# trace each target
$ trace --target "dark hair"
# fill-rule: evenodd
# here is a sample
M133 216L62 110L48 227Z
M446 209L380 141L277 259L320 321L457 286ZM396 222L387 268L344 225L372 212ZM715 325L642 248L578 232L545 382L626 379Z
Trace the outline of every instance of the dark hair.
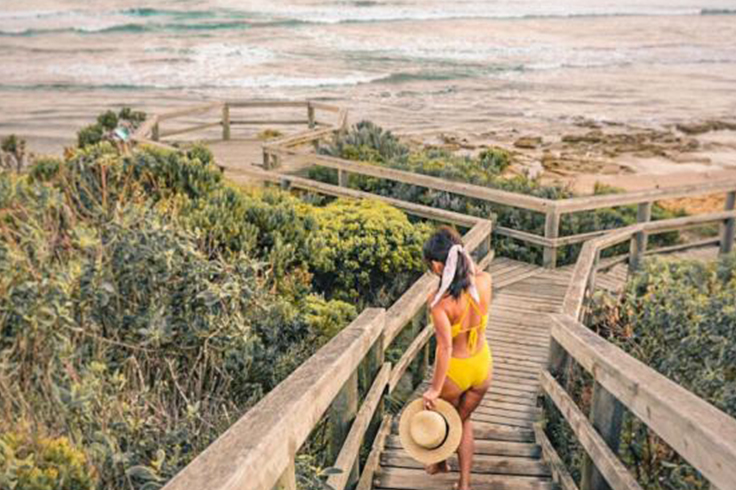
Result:
M445 264L451 247L457 244L463 245L462 240L458 232L454 228L447 226L441 226L425 243L423 249L423 255L424 259L428 264L432 261L437 261ZM448 289L449 293L453 298L458 299L463 292L471 285L470 270L470 265L463 253L458 256L457 266L455 275Z

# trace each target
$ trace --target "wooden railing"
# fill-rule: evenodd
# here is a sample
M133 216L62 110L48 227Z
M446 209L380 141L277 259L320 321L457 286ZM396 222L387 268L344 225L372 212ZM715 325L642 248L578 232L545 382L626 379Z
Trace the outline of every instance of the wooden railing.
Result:
M313 101L228 101L210 103L195 107L150 116L133 136L134 141L172 148L163 139L220 126L223 140L231 139L231 125L306 125L304 130L263 144L263 169L277 171L284 161L320 166L337 170L339 186L347 187L349 174L354 174L380 178L482 200L493 204L511 207L542 215L545 223L543 235L496 225L494 233L543 248L543 266L551 268L556 267L558 250L563 247L582 243L607 233L612 230L597 230L560 237L560 222L565 215L620 206L637 205L637 222L642 223L650 222L653 203L664 200L721 193L726 194L725 211L735 210L736 206L736 178L722 179L716 182L642 191L554 200L526 195L373 165L366 163L319 155L302 148L308 144L315 146L321 141L347 129L347 110L334 105ZM260 120L231 120L231 109L307 108L306 119ZM218 120L164 132L161 128L163 122L184 117L207 114L213 112L218 114ZM722 221L720 237L709 239L707 243L719 243L723 252L731 252L736 235L736 220L728 218ZM333 123L317 119L317 110L334 116ZM307 186L303 180L299 185Z
M544 235L499 226L495 226L495 233L535 245L544 247L543 265L554 269L557 259L557 250L562 247L581 243L611 231L605 229L560 237L560 221L564 215L600 209L637 204L637 222L644 223L651 221L651 209L655 202L670 199L718 193L726 193L725 211L733 210L736 204L736 178L720 180L716 182L642 191L555 200L541 198L460 182L374 165L369 163L319 155L302 151L295 147L300 144L317 142L332 132L305 132L298 140L292 140L288 147L277 141L264 146L264 152L270 156L268 169L277 169L279 162L287 159L337 170L339 186L347 186L349 174L354 174L390 180L486 201L493 204L523 209L530 212L543 214L545 220ZM720 243L724 252L731 251L736 234L736 220L729 218L723 221L720 238L710 240L714 243Z
M307 127L305 131L275 140L265 146L275 143L285 148L298 143L308 133L312 139L321 137L344 128L347 120L347 111L337 106L313 101L280 101L254 100L252 101L219 101L157 114L151 114L134 133L131 139L138 143L169 147L173 147L165 142L175 136L198 132L217 127L221 128L221 140L226 141L231 139L233 126L278 126L301 125ZM248 110L251 109L306 109L304 118L280 119L232 119L233 110ZM161 129L165 122L194 116L207 117L213 113L217 114L215 120L167 130ZM318 112L333 114L335 121L329 122L325 119L318 119Z
M295 456L325 414L329 420L330 454L337 472L329 476L327 483L335 490L353 486L360 490L369 490L382 446L392 420L382 413L383 400L395 390L405 375L415 388L424 377L429 359L429 342L434 329L427 323L426 298L437 286L435 276L426 272L388 309L369 308L278 385L165 486L166 490L202 489L217 490L270 490L275 487L291 490L295 489ZM478 258L480 267L486 268L493 256L491 247L492 222L478 218L399 201L397 205L410 214L453 223L469 229L463 238L466 247ZM385 361L384 353L406 327L412 328L411 342L395 365ZM364 194L324 183L307 190L343 197L361 198ZM373 448L364 466L360 468L359 455L361 447L372 445L367 436L371 420L382 420L372 443ZM370 387L359 404L358 377L370 380ZM297 188L302 181L295 177L278 176L275 180ZM272 179L274 174L262 172ZM410 372L413 363L417 368Z
M593 332L583 324L591 294L595 290L596 272L628 258L631 268L637 267L645 250L646 239L648 235L712 223L727 223L736 218L735 210L639 224L615 231L585 243L576 264L564 302L562 313L552 315L550 352L548 370L541 373L540 380L543 391L564 417L587 454L583 467L581 486L583 490L601 489L628 490L641 488L617 456L624 410L629 410L710 481L714 488L733 488L736 481L736 421L727 415L637 360ZM592 404L588 418L583 414L560 382L570 371L570 363L574 360L594 378ZM557 479L566 490L577 488L544 435L539 433L547 445L548 456ZM601 263L600 256L604 249L630 240L630 253ZM666 247L652 252L670 250ZM700 246L698 242L688 245Z

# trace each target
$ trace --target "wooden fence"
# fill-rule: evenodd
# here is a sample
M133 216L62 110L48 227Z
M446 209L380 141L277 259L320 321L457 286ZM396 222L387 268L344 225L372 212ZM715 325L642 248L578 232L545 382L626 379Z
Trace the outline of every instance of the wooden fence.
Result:
M644 236L711 223L727 222L736 218L735 210L639 224L627 227L586 242L576 264L565 299L562 313L551 316L551 343L548 369L539 375L543 391L561 413L587 454L583 468L581 486L583 490L599 489L632 490L641 488L617 456L624 410L629 410L710 481L714 488L733 488L736 483L736 421L732 418L637 360L596 334L583 324L598 271L619 262L623 258L600 262L602 250L630 240L630 251L623 259L629 258L630 270L638 265L644 252ZM594 378L592 405L588 418L583 414L558 379L565 379L573 359ZM549 446L550 459L558 480L565 490L577 489L557 456ZM688 245L695 247L702 245L696 242Z
M232 140L232 126L305 126L307 130L274 140L266 145L267 147L274 144L286 148L300 143L306 134L312 140L343 129L347 123L347 111L334 105L312 101L218 101L152 115L133 133L132 140L140 144L147 144L174 148L165 141L171 142L172 137L192 133L196 133L216 127L221 128L221 141ZM282 119L233 119L233 112L237 110L253 110L256 109L306 109L304 118ZM194 116L208 117L215 113L216 119L167 130L162 129L165 122ZM330 114L336 119L332 122L317 117L323 114Z
M320 155L304 149L305 145L314 147L321 141L347 129L347 110L334 105L313 101L225 101L150 116L133 136L136 142L169 147L162 139L218 126L222 127L222 140L231 139L231 125L305 125L306 129L263 144L263 166L265 170L277 171L285 160L337 170L339 186L347 187L349 174L375 177L482 200L497 205L512 207L544 216L544 235L495 225L494 233L543 248L543 266L551 268L556 267L558 250L563 247L583 243L612 230L603 230L560 236L560 223L565 215L622 206L637 205L637 220L641 223L650 222L653 203L664 200L721 193L726 195L724 211L736 209L736 179L724 179L716 182L642 191L554 200L526 195L373 165L368 163ZM304 108L308 111L305 119L263 120L231 120L231 109ZM218 114L218 120L174 130L162 131L161 126L163 122L187 116L207 114L213 112ZM723 252L731 252L736 235L736 220L728 218L722 221L720 237L708 239L706 243L719 243ZM335 119L332 123L317 118L317 111L331 114Z
M601 230L564 236L560 236L560 221L564 215L628 205L637 205L637 220L641 223L650 222L653 203L663 200L720 193L726 194L725 211L734 210L736 203L736 179L726 179L711 183L675 187L642 191L554 200L525 195L416 173L383 167L364 162L348 160L306 152L293 145L285 147L276 142L264 146L264 153L269 155L267 169L278 170L278 163L288 159L302 164L310 164L337 170L339 186L348 186L348 175L353 174L389 180L485 201L493 204L516 208L544 215L544 236L496 225L494 233L544 248L543 266L552 268L556 266L558 249L562 247L582 243L612 230ZM731 251L736 234L736 220L727 217L722 223L722 231L718 238L709 239L708 243L720 243L724 252ZM307 132L298 139L297 144L314 143L331 134L330 132Z

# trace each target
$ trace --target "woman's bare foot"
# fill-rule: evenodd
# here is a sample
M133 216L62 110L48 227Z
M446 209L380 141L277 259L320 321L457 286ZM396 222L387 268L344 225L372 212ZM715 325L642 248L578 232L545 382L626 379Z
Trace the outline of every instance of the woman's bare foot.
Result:
M425 470L428 474L432 475L440 473L449 473L450 469L449 465L446 460L441 462L428 465L425 466Z
M457 482L453 484L453 490L470 490L470 486L468 485L462 487L460 486L460 482Z

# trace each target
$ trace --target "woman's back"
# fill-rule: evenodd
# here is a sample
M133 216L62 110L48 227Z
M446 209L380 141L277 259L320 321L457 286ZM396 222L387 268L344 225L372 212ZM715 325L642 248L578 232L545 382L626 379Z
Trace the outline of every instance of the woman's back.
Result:
M451 322L452 328L453 357L469 357L481 350L485 341L485 331L491 299L491 275L485 272L479 272L475 277L475 282L480 298L480 303L476 304L468 292L464 292L457 300L452 297L448 297L443 300L443 306Z

